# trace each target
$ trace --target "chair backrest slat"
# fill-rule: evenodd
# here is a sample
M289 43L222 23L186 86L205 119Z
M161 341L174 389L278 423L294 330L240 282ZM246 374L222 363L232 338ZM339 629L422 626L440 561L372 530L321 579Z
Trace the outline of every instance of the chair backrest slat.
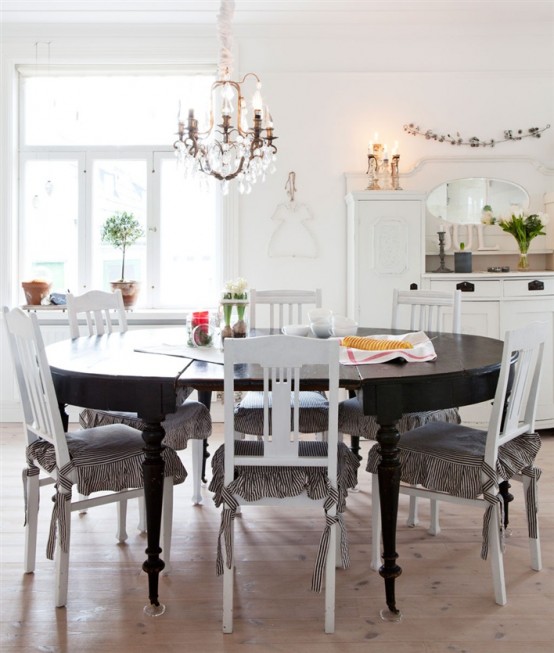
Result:
M535 322L522 328L506 332L500 373L488 428L485 461L494 468L499 447L522 434L535 431L535 419L538 400L538 392L546 339L548 335L547 323Z
M113 293L96 290L89 291L77 297L71 293L67 295L67 308L70 326L70 333L72 339L81 335L79 324L79 319L85 319L87 336L102 335L116 331L125 332L127 328L126 314L121 290L117 289ZM117 322L113 321L116 316Z
M326 458L312 459L303 457L299 459L299 439L300 383L303 366L324 365L324 374L329 380L328 400L329 406L328 443L329 451L336 451L338 442L339 340L323 340L281 335L226 340L224 352L224 391L226 396L233 396L235 391L235 365L261 366L258 376L263 381L264 404L264 457L252 457L251 465L328 466L331 461ZM225 402L225 484L229 483L234 475L234 402ZM330 467L336 476L336 459ZM269 412L269 396L271 392L271 407Z
M305 307L322 308L322 289L310 290L261 290L251 289L249 293L250 309L250 327L269 326L269 328L281 328L287 324L302 324L305 318L304 311ZM257 309L261 306L268 306L269 324L261 324L260 314Z
M24 421L28 444L41 437L54 445L58 469L63 468L69 461L69 453L50 369L47 359L45 349L36 314L27 315L19 308L10 309L3 307L8 336L24 413Z
M408 328L404 325L409 324L410 330L461 333L461 290L450 292L419 290L411 290L405 291L394 289L393 296L392 329ZM451 312L451 329L446 328L446 312ZM409 312L409 322L406 322L405 312ZM406 311L402 311L402 307L406 307Z

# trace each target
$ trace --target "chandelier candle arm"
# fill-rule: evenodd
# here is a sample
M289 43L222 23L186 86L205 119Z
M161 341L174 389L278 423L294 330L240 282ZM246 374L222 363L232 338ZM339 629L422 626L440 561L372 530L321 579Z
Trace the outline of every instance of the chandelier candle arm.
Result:
M261 81L255 73L249 72L239 82L231 80L232 52L231 20L234 9L234 0L222 0L218 20L220 43L219 79L212 85L208 129L201 133L193 108L189 110L186 123L179 110L177 139L173 145L179 160L183 164L186 175L207 174L223 182L224 194L228 189L228 182L236 177L239 182L239 192L250 192L252 184L259 180L264 181L267 172L274 173L277 149L274 143L276 139L272 117L261 96ZM250 122L245 94L246 85L251 79L255 84L251 102L252 118Z

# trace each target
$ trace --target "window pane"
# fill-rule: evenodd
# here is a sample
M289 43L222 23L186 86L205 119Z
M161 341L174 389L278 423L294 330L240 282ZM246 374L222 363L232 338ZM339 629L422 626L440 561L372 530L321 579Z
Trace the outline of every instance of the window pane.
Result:
M210 88L215 78L209 75L133 76L112 75L100 76L52 76L22 77L25 110L24 123L24 145L137 145L166 144L170 147L176 139L179 105L181 101L184 112L193 107L202 124L209 111Z
M102 227L106 219L117 212L132 213L140 223L145 233L147 202L146 179L146 160L120 160L105 159L94 161L92 189L92 225L91 244L93 253L92 262L92 276L93 288L110 290L109 281L116 281L122 279L122 250L101 241ZM146 235L126 250L124 275L125 279L146 283ZM145 298L143 293L139 297L138 304L144 304Z
M46 278L52 281L52 292L65 292L69 289L76 291L78 280L77 275L78 173L77 161L32 160L25 163L24 172L23 212L22 255L25 262L23 272L25 279Z
M211 178L207 188L201 188L197 181L185 180L182 169L177 166L175 159L163 159L161 163L160 251L160 296L162 306L187 308L213 306L218 304L219 283L217 247L216 200L215 184Z

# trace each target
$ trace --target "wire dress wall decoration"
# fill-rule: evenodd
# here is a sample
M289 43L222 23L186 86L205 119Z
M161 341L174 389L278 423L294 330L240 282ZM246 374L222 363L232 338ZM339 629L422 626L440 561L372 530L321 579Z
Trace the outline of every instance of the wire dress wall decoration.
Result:
M280 257L303 258L318 258L318 247L316 239L308 223L315 220L310 210L305 204L299 203L295 200L296 187L295 182L296 172L290 172L285 187L289 199L287 203L279 204L271 218L278 223L270 239L268 250L268 255L273 258Z

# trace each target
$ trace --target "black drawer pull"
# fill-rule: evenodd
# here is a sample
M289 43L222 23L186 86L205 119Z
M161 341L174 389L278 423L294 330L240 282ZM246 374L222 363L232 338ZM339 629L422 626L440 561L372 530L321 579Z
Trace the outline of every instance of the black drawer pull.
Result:
M418 284L416 283L411 283L410 286L410 290L418 290Z
M456 287L457 290L461 290L463 292L474 292L475 290L475 286L474 284L470 282L465 281L457 284Z
M544 282L539 280L533 280L528 283L528 291L544 290Z

